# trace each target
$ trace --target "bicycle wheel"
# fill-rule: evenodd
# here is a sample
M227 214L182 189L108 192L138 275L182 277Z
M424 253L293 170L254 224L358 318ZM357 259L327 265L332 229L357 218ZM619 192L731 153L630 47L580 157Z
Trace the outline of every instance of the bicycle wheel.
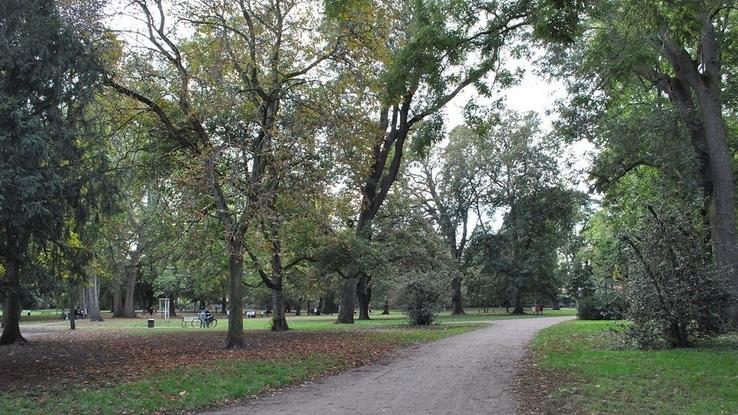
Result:
M191 325L192 328L202 327L202 321L198 318L196 318L192 320Z
M210 327L214 328L218 326L217 325L218 320L216 319L214 319L210 322L209 327Z

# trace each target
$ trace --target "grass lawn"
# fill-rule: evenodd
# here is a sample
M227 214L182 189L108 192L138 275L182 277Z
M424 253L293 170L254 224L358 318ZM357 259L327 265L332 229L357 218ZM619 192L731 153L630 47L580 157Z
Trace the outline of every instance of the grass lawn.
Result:
M377 360L398 347L463 333L478 328L479 323L440 324L422 328L408 326L405 315L398 314L361 322L351 326L333 324L335 316L290 318L291 332L267 333L268 319L247 319L247 349L238 351L226 351L221 348L226 324L210 329L181 328L178 320L171 321L158 329L145 329L145 319L109 319L102 323L79 322L77 331L59 330L69 322L28 323L23 326L42 332L45 327L56 328L43 336L31 337L28 345L9 346L8 353L0 355L0 414L70 414L74 413L107 414L142 414L189 411L221 406L252 397L271 389L311 379ZM156 350L160 345L166 345L164 350Z
M727 336L699 343L694 347L686 349L643 351L619 347L615 323L596 321L571 321L545 329L537 336L532 345L532 351L540 372L535 378L557 379L548 385L553 399L546 402L546 413L629 414L738 414L738 336Z
M131 319L111 318L110 313L103 313L104 322L90 322L86 320L76 320L76 326L78 330L119 330L126 329L134 333L141 333L152 334L175 331L209 330L226 332L227 326L227 317L222 314L215 315L219 322L215 328L193 328L188 324L182 327L182 316L193 317L195 313L181 313L167 321L161 320L154 314L156 320L154 329L146 329L148 315L141 315L137 318ZM393 309L390 315L383 315L379 313L373 313L369 321L356 320L354 325L343 325L335 323L336 315L304 316L287 315L289 329L298 330L336 330L347 329L404 327L410 323L405 313ZM451 315L448 311L440 313L436 322L443 324L462 324L483 323L491 320L563 316L576 316L576 308L563 308L559 310L545 310L543 314L539 316L531 313L522 315L513 315L506 313L504 308L490 309L489 313L480 313L477 309L469 308L464 315ZM41 328L65 330L69 327L69 321L59 319L59 312L42 313L34 311L32 315L34 319L21 318L22 328ZM244 319L244 330L268 330L271 324L271 319L267 317L250 319Z

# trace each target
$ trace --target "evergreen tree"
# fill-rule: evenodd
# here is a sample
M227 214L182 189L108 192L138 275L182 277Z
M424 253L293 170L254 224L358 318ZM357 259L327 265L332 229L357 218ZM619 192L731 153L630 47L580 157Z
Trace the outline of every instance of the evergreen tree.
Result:
M85 44L77 38L74 28L61 18L57 4L52 0L7 0L0 3L0 260L3 268L0 272L0 283L3 289L3 329L0 345L24 341L19 328L20 305L19 300L21 280L37 266L34 252L50 245L63 245L73 239L72 225L83 220L95 193L89 181L91 176L84 171L90 166L86 155L90 137L81 133L85 110L99 79L100 70Z

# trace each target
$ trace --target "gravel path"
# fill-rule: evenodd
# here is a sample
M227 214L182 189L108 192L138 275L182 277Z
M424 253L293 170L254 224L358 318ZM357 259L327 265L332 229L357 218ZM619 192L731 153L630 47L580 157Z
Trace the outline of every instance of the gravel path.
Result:
M211 415L251 414L397 414L401 415L428 414L514 414L517 406L513 390L517 372L516 364L525 352L524 346L538 330L574 317L544 317L538 318L499 320L482 329L406 349L390 361L354 369L313 384L292 388L287 391L253 401L245 405L207 413Z

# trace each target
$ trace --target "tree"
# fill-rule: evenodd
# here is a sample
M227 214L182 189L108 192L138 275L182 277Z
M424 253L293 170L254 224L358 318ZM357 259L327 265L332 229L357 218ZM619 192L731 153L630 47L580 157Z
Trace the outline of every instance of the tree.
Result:
M451 281L452 314L464 314L462 299L463 255L470 235L469 222L475 213L479 216L480 207L490 182L487 170L482 170L481 158L485 157L480 150L478 135L472 130L461 125L449 133L449 142L443 150L431 153L428 157L419 163L420 174L412 175L417 193L416 197L424 207L425 212L437 227L458 266Z
M514 303L516 313L523 313L522 304L527 295L536 294L540 297L551 298L556 296L559 285L555 278L558 265L559 250L567 240L573 226L581 196L563 186L557 164L558 144L552 136L545 137L540 133L538 119L533 113L521 114L507 111L498 118L482 124L488 169L495 172L491 177L492 185L487 197L488 216L503 211L502 225L496 233L489 226L474 235L472 254L478 267L493 278L497 293L506 297Z
M96 139L95 135L83 133L86 116L85 110L100 82L101 70L92 50L79 39L75 28L61 17L55 2L49 0L10 1L0 4L0 89L0 202L0 255L4 269L2 280L4 295L3 330L0 345L24 341L19 328L20 305L18 300L21 279L37 265L35 252L51 245L64 245L69 238L73 221L81 222L94 205L97 188L92 172L101 160L85 152L86 147Z
M338 120L337 138L360 134L366 140L348 148L351 163L359 172L350 183L360 189L361 201L354 229L358 236L368 240L372 238L372 224L398 175L408 137L425 120L432 126L438 126L437 112L469 85L474 85L483 93L489 91L482 78L496 69L502 48L518 28L526 24L530 10L527 3L514 1L483 5L475 2L432 2L419 0L411 2L370 2L341 0L329 2L328 15L345 23L341 27L349 31L351 43L357 46L351 55L356 71L354 87L340 99L348 114ZM357 269L345 278L338 323L353 323L356 296L359 300L359 319L369 319L368 308L371 297L371 280L364 271ZM347 119L351 121L345 125L339 125ZM388 43L377 39L392 39ZM476 53L480 59L471 58Z
M665 4L659 1L616 1L596 3L587 8L582 26L591 28L567 53L571 59L563 59L566 73L578 82L572 82L573 100L591 111L573 111L597 120L609 101L622 99L622 92L645 84L667 100L678 117L696 161L695 175L702 189L705 219L709 223L711 243L716 263L730 278L733 294L738 293L738 239L736 235L735 190L725 117L725 98L731 99L731 75L735 70L735 56L731 49L735 34L728 28L735 23L732 1L678 1ZM586 95L597 96L600 103L592 104ZM640 133L629 137L636 142L643 139ZM639 163L624 168L628 170L644 163ZM593 89L603 94L592 94ZM733 308L734 317L738 315Z
M329 45L324 47L324 38L314 14L320 9L317 4L310 5L282 0L269 3L239 1L205 2L186 6L174 25L188 25L195 30L195 37L186 41L177 41L173 35L161 0L134 2L139 8L148 43L142 46L142 54L134 57L132 62L152 62L153 66L141 65L132 67L140 77L138 83L111 77L107 83L118 92L135 100L157 116L161 124L161 137L191 156L196 163L191 166L196 182L205 188L222 227L229 254L229 286L230 310L226 347L243 347L242 287L244 246L247 230L255 226L268 234L280 226L274 215L263 214L264 223L257 222L260 213L268 212L276 206L283 170L294 167L287 153L282 152L290 135L281 133L283 109L299 103L299 88L309 82L309 73L332 56L340 43L329 39ZM263 282L275 291L275 301L281 298L283 265L280 243L274 239L270 274ZM287 328L281 322L276 328ZM163 85L157 79L168 80Z

